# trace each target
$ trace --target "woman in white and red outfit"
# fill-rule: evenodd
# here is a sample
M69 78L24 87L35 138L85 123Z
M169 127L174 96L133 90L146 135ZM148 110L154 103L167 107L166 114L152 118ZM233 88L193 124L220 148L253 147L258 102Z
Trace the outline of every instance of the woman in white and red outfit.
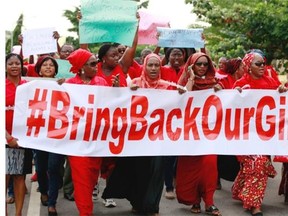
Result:
M13 178L14 185L15 207L15 215L18 216L22 215L22 210L24 202L26 189L25 180L25 174L32 174L32 153L31 149L23 148L18 147L18 139L12 136L12 129L14 108L17 85L18 86L23 84L27 82L21 79L21 74L23 70L23 61L20 55L11 53L6 56L6 72L5 103L6 107L5 114L5 127L6 131L5 135L6 141L6 191L10 178ZM7 208L7 203L6 206L6 215L8 215Z
M72 178L73 183L74 187L74 196L77 208L78 208L80 216L87 216L92 215L93 211L93 207L92 196L94 186L96 185L98 180L102 159L101 157L92 157L68 156L71 168ZM67 59L72 65L70 71L76 74L76 76L67 80L66 83L80 84L87 85L92 85L107 86L107 82L103 78L96 76L97 70L97 65L98 61L95 55L88 51L84 49L78 49L71 53Z
M250 210L253 216L262 216L261 207L267 185L268 177L273 177L277 174L271 162L270 156L264 155L246 155L244 156L238 156L238 159L241 165L240 170L238 174L232 187L232 195L234 199L242 200L243 204L243 208ZM244 65L244 73L243 77L236 81L233 88L238 89L241 93L242 89L277 89L281 93L287 91L285 87L276 82L272 77L265 75L265 67L266 63L265 60L261 54L254 52L245 55L242 61Z

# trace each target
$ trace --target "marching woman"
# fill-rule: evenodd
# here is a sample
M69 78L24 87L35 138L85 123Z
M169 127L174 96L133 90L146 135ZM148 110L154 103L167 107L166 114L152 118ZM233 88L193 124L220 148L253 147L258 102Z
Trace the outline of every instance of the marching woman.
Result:
M21 80L21 76L23 69L23 61L20 55L12 53L6 56L6 95L5 93L6 99L5 120L6 132L5 134L6 142L6 192L10 178L13 178L14 187L15 205L16 209L15 214L17 216L21 216L23 207L26 189L25 180L25 174L32 174L32 153L31 149L24 148L20 148L17 142L17 138L12 136L12 128L14 108L17 85L18 86L23 84L27 81ZM7 202L6 205L6 215L8 215L7 208Z
M253 216L262 216L263 214L261 210L261 207L267 185L268 177L273 177L277 174L271 162L270 156L264 155L246 155L244 156L237 156L240 163L240 170L238 174L232 187L232 194L234 199L241 200L243 203L243 208L250 210ZM243 77L235 82L233 88L239 90L240 92L244 89L277 89L281 93L288 90L283 85L279 85L272 77L265 75L265 67L266 63L263 57L259 53L253 52L245 55L242 61L244 65L244 73Z
M159 206L164 184L164 169L165 165L163 156L146 156L144 157L122 157L117 160L116 165L110 177L107 185L103 193L102 198L106 199L109 198L117 198L129 200L132 207L132 211L136 213L154 215L159 215ZM165 81L161 79L160 71L161 65L161 60L159 56L153 53L151 53L145 58L141 76L132 80L131 87L132 91L138 88L171 89L173 88Z
M97 183L99 177L102 158L100 157L93 157L67 156L70 164L73 184L74 186L74 196L77 208L80 216L90 216L93 212L93 208L92 195L94 187ZM96 76L97 70L97 65L98 61L95 55L88 51L80 48L71 53L67 59L72 66L70 70L73 73L75 73L75 76L65 81L68 83L86 85L90 85L107 86L107 82L103 78Z
M178 158L176 176L176 195L179 203L182 203L186 205L192 205L191 212L194 213L201 213L201 199L203 199L205 206L205 213L216 216L221 215L220 211L214 204L214 194L216 189L218 173L217 170L217 155L202 155L200 156L179 156ZM179 85L186 86L188 91L203 90L212 88L216 84L215 71L212 61L205 53L197 52L189 57L185 65L184 70L178 82Z
M57 215L56 204L58 196L58 192L61 185L62 179L60 171L61 166L64 161L64 156L60 154L39 150L35 150L36 154L37 177L39 186L39 190L41 194L40 199L43 206L48 206L48 216ZM48 55L44 55L39 57L35 65L35 70L39 77L54 78L58 72L58 64L54 58Z

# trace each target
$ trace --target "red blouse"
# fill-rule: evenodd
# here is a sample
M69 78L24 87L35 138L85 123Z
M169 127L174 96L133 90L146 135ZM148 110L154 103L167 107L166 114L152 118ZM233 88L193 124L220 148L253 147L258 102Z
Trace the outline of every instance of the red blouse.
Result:
M106 80L101 77L96 76L88 83L84 83L83 81L78 74L74 77L70 78L65 81L66 83L79 84L95 85L104 86L108 86L107 82L106 81Z
M108 76L103 73L102 66L102 62L99 62L97 65L97 70L98 68L97 75L105 79L108 84L108 86L112 86L113 85L112 80L113 80L113 76L117 76L115 75L119 74L120 87L127 87L127 84L126 77L120 65L119 64L113 69L111 74Z
M9 134L12 134L13 115L14 111L15 99L16 94L16 90L17 86L8 79L6 77L6 98L5 102L6 106L5 113L5 117L6 129ZM18 86L27 82L26 80L20 80Z

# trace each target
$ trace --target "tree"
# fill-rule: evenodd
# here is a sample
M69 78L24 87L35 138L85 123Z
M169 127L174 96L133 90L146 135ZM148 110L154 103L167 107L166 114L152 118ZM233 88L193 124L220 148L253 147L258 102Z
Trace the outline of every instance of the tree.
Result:
M67 18L71 23L72 24L72 28L66 29L70 32L75 32L78 36L79 37L79 23L77 19L77 14L80 10L80 7L75 7L74 11L69 10L65 10L63 14L63 16ZM78 48L79 46L79 38L76 38L70 36L66 38L66 43L72 44L75 48Z
M269 63L274 59L287 59L288 55L288 34L285 32L288 27L288 1L276 0L239 0L235 1L229 0L186 0L186 4L192 4L193 6L192 12L194 12L198 17L202 21L208 22L211 26L204 29L204 33L207 41L207 47L211 53L211 55L215 60L220 56L235 57L244 55L247 50L254 48L261 49L266 54L267 62Z
M6 49L4 50L6 50L6 54L11 52L12 48L14 45L18 45L18 37L21 33L21 31L23 24L23 18L24 18L23 14L21 14L18 19L15 27L13 31L11 32L9 32L9 37L6 41L6 46L5 44Z

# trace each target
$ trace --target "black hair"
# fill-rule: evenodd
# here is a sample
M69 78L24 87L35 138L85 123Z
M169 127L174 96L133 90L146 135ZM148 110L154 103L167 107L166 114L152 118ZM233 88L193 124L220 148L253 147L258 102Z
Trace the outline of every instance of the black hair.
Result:
M98 52L98 57L101 62L103 58L111 47L113 47L117 48L118 45L114 43L106 43L104 44L100 47L100 48Z
M52 61L55 67L55 76L58 72L58 64L56 60L52 57L48 55L44 56L39 57L39 59L38 59L36 64L35 65L35 70L39 76L39 74L41 69L42 64L49 59Z
M23 73L24 69L23 71L24 66L23 59L19 54L14 53L10 53L6 55L6 59L5 63L6 67L5 68L7 67L7 62L11 57L15 56L20 60L21 66L21 75L23 75Z
M187 59L187 52L185 48L179 48L177 47L167 48L168 47L164 48L164 50L166 62L169 62L169 57L172 51L172 50L177 49L178 49L182 52L184 59L185 57L184 61L186 62Z

